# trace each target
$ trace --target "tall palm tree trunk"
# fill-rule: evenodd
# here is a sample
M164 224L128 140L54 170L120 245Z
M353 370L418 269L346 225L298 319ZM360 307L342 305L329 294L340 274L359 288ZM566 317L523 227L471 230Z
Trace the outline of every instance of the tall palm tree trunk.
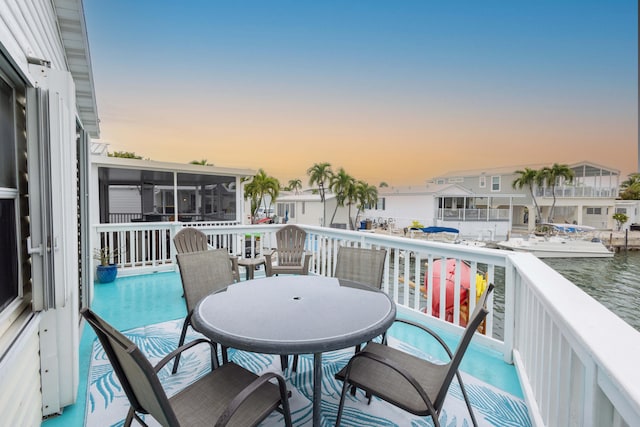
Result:
M548 222L553 222L553 219L556 201L555 189L555 185L554 184L551 188L553 200L551 208L549 213Z

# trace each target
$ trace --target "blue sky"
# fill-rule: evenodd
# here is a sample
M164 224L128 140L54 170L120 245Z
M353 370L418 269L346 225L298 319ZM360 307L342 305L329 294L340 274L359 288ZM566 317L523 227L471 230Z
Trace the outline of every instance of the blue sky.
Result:
M219 166L261 168L285 182L293 178L306 179L305 170L314 163L325 161L371 183L418 184L431 177L453 170L587 160L621 170L624 175L636 170L638 142L638 7L635 1L317 1L161 1L84 0L103 139L115 150L132 151L155 160L186 162L202 158Z

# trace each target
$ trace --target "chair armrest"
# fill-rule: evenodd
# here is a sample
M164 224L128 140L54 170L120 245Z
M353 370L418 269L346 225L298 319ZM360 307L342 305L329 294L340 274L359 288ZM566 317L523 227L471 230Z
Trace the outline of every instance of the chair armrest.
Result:
M448 346L436 332L429 328L425 326L406 319L395 319L393 323L397 322L402 323L416 327L427 333L433 337L444 349L448 355L450 359L453 359L453 354L451 350Z
M313 253L309 251L305 251L304 253L303 260L303 267L305 272L308 272L309 268L310 260L313 254Z
M216 422L215 427L224 427L226 425L242 403L254 393L255 391L272 378L276 378L278 384L283 407L287 404L287 400L288 398L285 381L283 377L272 372L267 372L254 380L232 399Z
M232 265L232 270L234 279L236 282L240 282L239 266L237 257L232 255L229 255L230 260Z
M190 348L194 346L203 343L208 343L211 347L212 354L214 354L216 347L214 343L206 339L201 338L192 341L176 349L168 354L155 365L154 369L156 373L160 371L165 365L179 354Z
M263 256L266 258L271 259L272 256L277 253L277 249L265 249L263 252Z
M262 253L265 259L265 273L267 277L271 277L272 275L272 271L273 261L272 257L276 254L277 250L266 250Z

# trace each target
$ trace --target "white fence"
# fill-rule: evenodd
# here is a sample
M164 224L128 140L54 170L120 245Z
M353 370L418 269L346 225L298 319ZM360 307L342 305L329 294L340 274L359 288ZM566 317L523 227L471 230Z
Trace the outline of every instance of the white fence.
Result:
M472 278L479 272L502 291L490 303L493 309L486 325L486 337L478 336L476 340L501 351L506 362L515 363L534 425L557 426L612 426L639 425L640 415L640 334L570 282L532 255L443 243L422 241L386 235L309 226L301 226L308 232L307 249L312 252L311 273L331 276L335 264L338 247L344 244L388 249L382 288L399 304L425 313L425 322L438 322L440 326L459 332L460 314L465 308L459 302L462 264L470 266ZM95 226L97 243L123 249L116 260L121 274L133 274L175 268L175 251L171 240L182 224L169 223L137 224L103 224ZM234 255L252 256L275 246L274 234L281 225L235 225L190 223L208 234L210 245L226 248ZM432 271L437 259L453 259L454 303L451 324L428 315L445 316L445 304L440 304L440 313L431 313L434 299L445 300L445 278L449 273L441 262L439 295L432 295L433 274L427 274L426 289L419 290L424 281L425 271ZM470 295L474 294L475 281L471 280ZM473 310L474 298L470 298L468 310Z

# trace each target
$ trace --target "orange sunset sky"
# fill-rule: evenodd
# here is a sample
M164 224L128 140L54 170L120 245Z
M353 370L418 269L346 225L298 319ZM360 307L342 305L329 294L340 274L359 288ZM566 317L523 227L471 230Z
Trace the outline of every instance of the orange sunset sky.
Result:
M183 163L204 159L217 166L262 169L286 183L296 177L307 183L306 170L315 163L325 161L372 185L384 181L391 185L419 184L436 175L457 170L549 163L572 163L585 160L620 170L623 178L638 169L638 5L636 1L543 1L537 2L473 1L227 2L191 1L177 8L174 1L84 1L101 126L101 141L110 143L110 151L132 151L146 158Z

